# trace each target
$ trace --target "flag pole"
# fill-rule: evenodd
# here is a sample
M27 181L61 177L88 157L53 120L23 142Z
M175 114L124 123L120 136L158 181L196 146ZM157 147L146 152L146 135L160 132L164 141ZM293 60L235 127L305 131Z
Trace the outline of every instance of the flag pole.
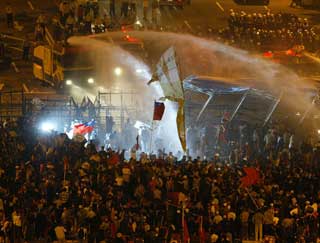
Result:
M154 124L154 120L152 120L151 127L150 143L150 150L149 154L150 156L152 152L153 138L153 134Z
M252 196L248 188L246 186L245 189L253 203L257 209L261 209L260 208L258 205L256 201Z
M182 222L182 240L181 242L185 243L185 238L184 240L185 235L184 237L185 231L184 233L185 229L185 225L184 223L185 219L184 202L182 202L181 210L182 212L182 218L181 216Z
M63 184L65 187L66 181L66 165L64 162L64 175Z

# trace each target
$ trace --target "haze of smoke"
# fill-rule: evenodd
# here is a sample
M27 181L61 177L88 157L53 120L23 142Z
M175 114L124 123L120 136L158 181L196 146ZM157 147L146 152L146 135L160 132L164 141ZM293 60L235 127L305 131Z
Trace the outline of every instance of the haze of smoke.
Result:
M151 123L153 112L153 101L164 96L159 85L154 85L148 86L147 83L151 78L151 72L149 67L139 59L118 46L110 44L108 41L99 40L87 37L74 37L69 40L71 45L83 45L84 42L86 46L92 47L95 52L94 62L95 64L97 85L100 86L95 88L95 92L106 90L130 91L132 90L138 92L139 107L137 107L140 112L137 119ZM168 142L166 148L172 151L176 151L180 149L175 119L176 119L176 105L170 102L166 102L166 111L162 122L160 123L167 129L159 131L155 131L154 135L154 139L159 136ZM121 77L116 77L113 70L117 67L121 67L123 74ZM140 69L139 73L135 72Z
M304 82L296 73L281 65L264 59L261 57L251 55L246 51L231 47L218 42L189 35L172 33L156 32L146 32L130 32L131 35L142 39L147 43L151 43L151 48L155 53L157 59L165 49L173 45L176 49L178 61L180 65L181 77L184 78L190 75L203 75L229 78L231 84L256 88L268 91L276 96L283 90L286 94L286 102L291 106L298 110L304 110L306 106L310 104L310 98L305 90L317 90L313 84Z
M231 84L255 88L265 90L277 96L283 91L287 94L286 103L294 109L293 112L299 110L303 111L310 103L310 99L305 90L315 89L315 86L309 83L305 83L297 74L281 65L265 60L260 57L249 55L248 52L231 47L218 42L183 34L144 31L144 32L133 31L130 35L142 40L152 62L156 63L165 50L171 46L174 46L177 54L177 61L180 67L180 77L183 79L190 75L213 76L227 78ZM125 89L132 88L138 90L142 94L141 99L144 109L150 120L152 113L152 100L162 96L161 91L158 86L155 90L146 85L152 75L149 67L131 54L117 46L111 45L106 40L110 37L115 37L124 34L120 32L113 32L111 33L99 35L99 40L95 40L91 38L81 37L72 38L71 43L85 43L98 49L99 53L96 57L97 74L100 80L99 84L109 88L114 88ZM164 120L165 120L168 127L169 136L176 148L179 148L176 134L175 119L175 110L176 108L174 104L168 104ZM122 79L114 79L111 69L116 66L120 66L129 73ZM136 75L135 70L140 68L147 71L142 75ZM106 41L101 40L105 37Z

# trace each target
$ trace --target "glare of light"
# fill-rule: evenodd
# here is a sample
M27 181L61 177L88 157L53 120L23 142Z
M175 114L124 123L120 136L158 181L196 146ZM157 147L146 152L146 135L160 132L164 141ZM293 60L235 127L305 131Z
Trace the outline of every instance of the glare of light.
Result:
M136 69L136 73L142 73L144 71L141 69Z
M56 128L55 124L54 124L50 122L43 122L40 127L43 132L50 132L56 129Z
M66 85L70 86L71 84L72 86L72 80L66 80Z
M137 25L142 26L141 22L138 20L134 23Z
M296 116L300 116L301 115L299 111L298 113L297 111Z
M89 78L88 81L89 84L93 84L94 83L94 79L93 78Z
M320 129L317 130L318 135L320 135Z
M122 69L120 67L116 67L114 71L114 72L116 76L120 76L122 73Z

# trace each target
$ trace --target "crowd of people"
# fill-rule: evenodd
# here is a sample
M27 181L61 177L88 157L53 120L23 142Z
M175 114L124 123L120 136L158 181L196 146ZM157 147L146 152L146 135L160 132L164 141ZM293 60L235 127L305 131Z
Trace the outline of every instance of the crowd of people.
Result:
M52 133L42 134L38 131L34 122L25 118L17 121L7 120L0 125L0 242L30 242L41 239L50 242L54 241L63 242L67 239L73 239L82 242L189 242L219 242L228 243L251 239L260 241L266 237L282 243L315 242L320 235L319 226L320 181L319 179L320 145L308 139L298 141L294 135L273 126L263 134L257 129L243 129L237 141L232 143L242 145L230 150L230 159L222 160L217 154L210 159L194 158L184 156L177 158L171 153L150 155L133 151L129 160L125 160L122 152L118 152L81 140L71 140L64 134ZM246 168L253 170L257 173L254 183L243 186Z
M59 5L59 12L52 20L54 36L56 40L67 38L76 33L79 34L84 34L101 33L106 31L106 29L110 30L119 29L123 25L135 25L138 29L145 24L149 26L160 26L160 6L158 1L154 1L153 5L149 6L146 1L140 6L137 5L135 1L123 1L120 5L113 0L109 1L109 5L102 9L96 1L85 1L73 0L71 1L61 1Z
M228 21L228 28L220 30L219 34L220 38L226 40L231 44L235 44L243 48L255 50L259 49L266 50L285 50L291 48L296 45L301 45L305 46L305 49L309 51L316 51L319 47L320 39L318 34L313 30L312 25L307 18L301 18L293 14L283 13L279 13L275 14L268 11L265 13L257 13L249 14L243 11L239 13L231 9Z

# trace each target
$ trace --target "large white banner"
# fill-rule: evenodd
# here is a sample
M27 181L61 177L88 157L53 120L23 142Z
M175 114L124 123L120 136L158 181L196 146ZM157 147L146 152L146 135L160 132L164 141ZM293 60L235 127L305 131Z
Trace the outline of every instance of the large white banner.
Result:
M165 98L173 102L177 102L179 107L178 109L177 116L176 120L178 133L182 148L186 152L186 142L185 125L184 102L184 92L182 82L179 75L179 71L178 66L176 62L176 57L175 52L173 47L170 47L162 56L157 66L157 70L156 71L158 80L163 91Z
M157 65L157 74L161 86L165 96L168 97L173 97L176 99L184 99L183 89L180 77L179 76L179 72L178 67L176 63L175 56L175 52L173 47L170 47L162 56L158 64Z

